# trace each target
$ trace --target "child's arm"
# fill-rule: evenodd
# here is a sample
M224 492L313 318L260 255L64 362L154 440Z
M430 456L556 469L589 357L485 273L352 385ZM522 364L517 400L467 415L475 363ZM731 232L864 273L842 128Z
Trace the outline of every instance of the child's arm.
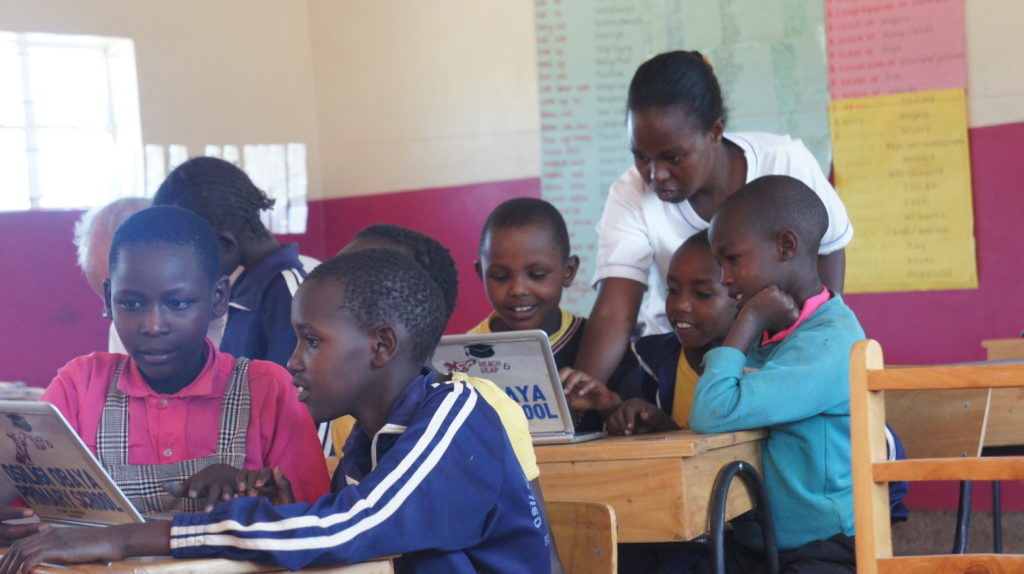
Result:
M849 351L855 341L863 337L863 332L851 312L836 314L834 318L816 322L814 317L781 342L761 369L744 374L746 351L756 342L765 328L775 330L777 324L769 322L773 317L777 320L793 309L773 290L759 293L744 305L723 346L709 351L704 358L705 370L698 383L689 423L695 431L703 433L727 432L757 428L801 420L824 413L848 414L848 395ZM792 319L781 328L792 324L796 316Z
M173 554L177 557L223 556L228 558L256 560L294 569L312 564L353 563L384 555L407 553L434 548L465 548L480 543L502 488L521 488L524 507L531 492L511 449L494 449L493 439L504 432L495 414L485 417L482 399L465 384L453 383L459 390L436 395L421 407L421 415L412 423L374 469L360 483L324 497L312 506L301 504L273 507L265 499L240 498L221 505L209 514L177 515L172 533ZM520 531L523 538L506 542L520 545L523 553L535 553L547 565L548 551L543 542L543 521L539 520ZM529 509L507 507L504 513L529 513ZM522 485L508 485L509 475L518 475ZM506 467L513 464L514 474Z

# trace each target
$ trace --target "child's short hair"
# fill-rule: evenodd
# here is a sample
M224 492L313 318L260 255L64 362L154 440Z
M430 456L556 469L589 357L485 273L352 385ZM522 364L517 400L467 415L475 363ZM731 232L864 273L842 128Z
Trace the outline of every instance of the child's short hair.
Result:
M720 220L727 215L734 217L739 216L744 226L753 232L772 238L783 229L790 229L796 232L805 248L810 252L816 254L828 225L828 216L825 206L816 193L803 182L793 177L781 175L768 175L756 179L746 184L726 199L719 208L716 217Z
M692 235L683 242L677 250L680 250L684 247L699 247L704 249L710 251L711 247L708 230L704 229Z
M188 247L193 252L200 267L209 280L211 286L221 277L218 244L216 237L210 227L202 218L188 210L172 206L157 206L142 210L128 218L115 233L112 241L109 258L109 268L112 276L117 268L121 250L125 247L137 245L148 245L164 243Z
M340 286L338 308L348 312L360 325L368 331L385 324L404 326L412 341L413 362L425 364L434 350L444 330L447 320L446 309L440 287L434 281L414 260L392 249L371 248L364 250L340 253L315 268L306 279L307 283L317 281L332 281Z
M441 289L449 319L453 315L458 295L458 275L455 262L448 248L432 237L405 227L387 224L373 224L358 232L353 240L366 239L374 239L392 244L407 251L423 270L427 272Z
M214 157L196 157L184 162L172 171L161 185L153 199L154 205L173 205L187 209L202 216L216 232L227 231L239 236L247 232L256 237L265 237L270 235L260 218L260 212L271 208L275 202L256 186L245 172L229 162Z
M569 236L566 224L562 215L554 205L541 199L523 197L509 200L502 203L492 211L484 223L481 233L479 249L481 255L488 233L496 229L518 228L534 225L540 225L548 228L555 242L555 246L561 254L563 261L568 259L571 254Z

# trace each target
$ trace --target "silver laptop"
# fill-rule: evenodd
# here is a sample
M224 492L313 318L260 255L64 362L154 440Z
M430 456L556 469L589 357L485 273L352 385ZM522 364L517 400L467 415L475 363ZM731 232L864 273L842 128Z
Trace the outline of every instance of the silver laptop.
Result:
M576 433L571 414L562 386L547 334L540 330L528 330L486 334L449 335L442 338L433 356L433 366L439 373L458 372L492 381L521 406L528 421L534 445L572 443L596 439L605 436L605 432Z
M47 402L0 400L0 475L14 488L29 507L44 521L62 524L89 525L113 525L145 522L143 517L112 480L56 407Z

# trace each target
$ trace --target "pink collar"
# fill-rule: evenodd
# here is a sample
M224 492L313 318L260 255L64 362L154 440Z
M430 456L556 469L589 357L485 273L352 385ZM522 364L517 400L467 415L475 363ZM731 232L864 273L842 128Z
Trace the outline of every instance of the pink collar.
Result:
M768 331L764 331L760 345L762 347L772 343L776 343L781 341L792 332L804 321L808 318L824 304L829 300L831 296L827 288L823 286L820 293L806 300L802 308L798 319L788 328L773 335L769 335Z

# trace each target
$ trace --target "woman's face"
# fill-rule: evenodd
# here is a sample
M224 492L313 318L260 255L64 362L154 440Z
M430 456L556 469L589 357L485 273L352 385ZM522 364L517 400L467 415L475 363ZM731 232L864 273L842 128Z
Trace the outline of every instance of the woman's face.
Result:
M710 131L705 131L695 122L691 122L687 113L680 107L629 110L627 121L631 149L636 167L648 185L662 201L677 203L685 201L704 187L714 169L717 146L721 143L724 122L720 120L714 124Z

